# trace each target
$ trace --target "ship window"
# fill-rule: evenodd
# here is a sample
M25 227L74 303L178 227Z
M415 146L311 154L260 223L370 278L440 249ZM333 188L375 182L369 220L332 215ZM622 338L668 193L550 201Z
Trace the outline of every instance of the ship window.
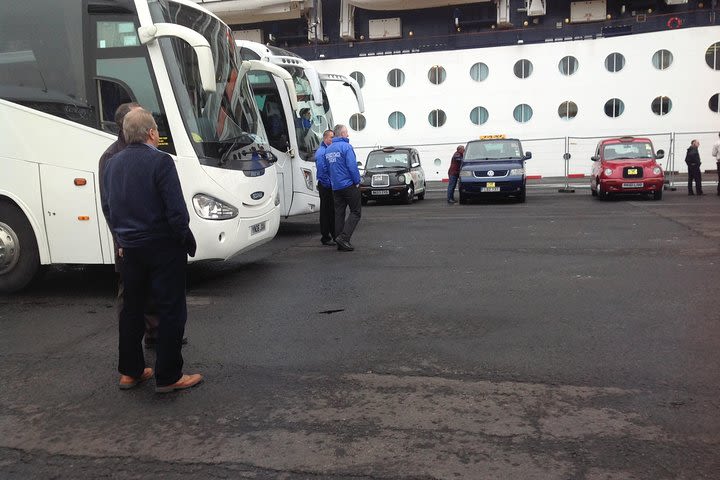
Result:
M523 79L528 77L532 74L533 66L529 60L523 59L516 62L514 66L514 74L519 78Z
M361 88L363 88L365 84L365 78L364 74L358 71L355 71L350 74L350 78L351 77L356 80L356 81L360 87Z
M436 158L434 161L434 165L439 167L440 165L441 167L442 162L440 158Z
M654 99L651 105L652 112L658 115L663 116L668 114L672 107L672 102L669 97L665 96L659 96Z
M671 52L663 49L664 50L659 50L653 55L652 60L653 65L658 69L663 70L667 68L672 64L673 60L673 56Z
M446 73L445 69L441 66L436 65L431 67L428 73L428 77L431 83L438 85L444 82L446 78Z
M621 100L616 98L612 98L605 103L604 110L606 115L613 118L618 117L623 113L624 109L624 102Z
M428 120L432 127L440 127L444 125L446 121L446 115L444 111L439 109L431 111L428 116Z
M364 129L366 125L366 120L364 116L360 113L356 113L351 116L349 122L352 129L356 131L360 131Z
M716 113L720 113L719 104L719 100L720 94L716 93L710 97L708 104L710 110Z
M565 101L559 106L558 111L560 118L565 120L569 120L575 117L578 113L578 109L576 103L569 101Z
M562 74L567 76L572 75L578 70L579 63L576 57L571 56L567 56L562 58L558 66L559 69Z
M483 63L476 63L471 67L470 71L470 75L473 80L479 82L483 81L488 78L489 73L489 69L487 65Z
M481 125L487 122L489 115L488 110L482 106L478 106L473 109L470 113L470 118L472 123L476 125Z
M615 52L607 56L605 60L605 65L606 69L610 72L618 72L624 68L625 64L625 59L623 55L619 53Z
M399 87L404 84L405 79L405 75L403 71L399 69L393 69L388 73L387 78L388 83L393 87Z
M720 41L712 45L707 49L705 58L708 65L715 70L720 70Z
M388 120L390 127L397 130L403 128L406 122L406 117L402 112L396 111L389 115Z
M516 106L513 113L514 117L518 122L523 123L528 122L532 117L533 113L532 109L529 105L525 104L521 104Z

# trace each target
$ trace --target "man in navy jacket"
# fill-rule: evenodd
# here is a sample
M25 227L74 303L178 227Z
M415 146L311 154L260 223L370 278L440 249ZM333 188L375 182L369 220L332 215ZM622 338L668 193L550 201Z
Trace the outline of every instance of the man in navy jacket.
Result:
M109 160L102 179L104 194L102 198L103 211L119 247L118 254L122 256L121 271L125 289L119 328L119 360L118 369L121 375L119 385L121 389L131 388L153 375L153 370L145 367L142 344L144 329L144 309L148 297L155 304L159 320L156 348L156 362L155 366L156 392L162 393L192 387L202 380L201 374L183 375L182 341L187 314L185 291L185 273L188 255L194 256L197 244L189 227L189 216L173 159L167 154L158 150L159 136L152 114L141 108L128 112L123 123L123 133L128 146Z
M333 240L335 235L334 230L334 205L333 194L329 171L325 158L325 153L326 149L332 142L333 134L333 130L326 130L323 135L323 140L316 152L315 157L317 176L317 184L320 200L320 216L321 244L331 246L336 244Z
M330 174L335 207L335 229L337 248L342 251L351 251L355 249L350 242L351 237L361 217L361 196L359 188L361 177L357 165L356 156L353 148L349 143L347 126L338 124L334 129L334 137L331 145L325 150L325 157ZM350 212L346 220L346 210L349 206Z

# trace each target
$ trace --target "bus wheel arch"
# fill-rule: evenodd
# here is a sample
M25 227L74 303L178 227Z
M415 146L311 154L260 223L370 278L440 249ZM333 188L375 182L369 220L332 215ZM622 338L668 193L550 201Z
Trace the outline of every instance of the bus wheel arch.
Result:
M35 277L40 269L40 258L36 236L28 219L22 210L13 202L6 198L0 197L0 292L8 293L20 290L29 284Z

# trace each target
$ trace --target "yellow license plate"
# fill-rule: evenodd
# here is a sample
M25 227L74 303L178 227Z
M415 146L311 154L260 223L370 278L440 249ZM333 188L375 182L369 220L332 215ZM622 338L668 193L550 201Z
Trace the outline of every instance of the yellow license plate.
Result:
M638 174L638 170L636 169L628 169L628 174L631 175L636 175Z
M495 182L487 182L486 185L486 187L493 188L495 187Z

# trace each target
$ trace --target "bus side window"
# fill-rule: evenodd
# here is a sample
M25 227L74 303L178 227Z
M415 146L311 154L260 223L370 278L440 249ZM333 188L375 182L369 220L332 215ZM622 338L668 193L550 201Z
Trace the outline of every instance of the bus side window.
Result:
M123 85L116 81L99 78L96 79L98 92L100 125L103 131L115 134L119 133L120 127L114 122L114 114L118 107L122 104L136 101L129 90Z

